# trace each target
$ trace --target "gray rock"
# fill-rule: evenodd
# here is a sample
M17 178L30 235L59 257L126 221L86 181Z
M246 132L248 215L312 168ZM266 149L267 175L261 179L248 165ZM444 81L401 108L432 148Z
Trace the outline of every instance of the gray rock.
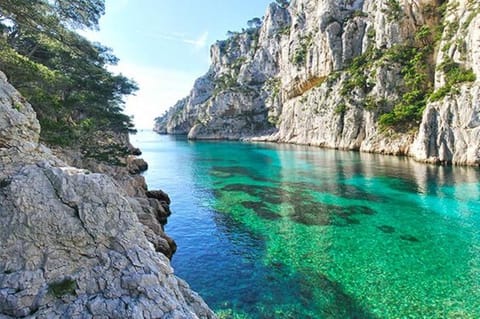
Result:
M6 81L0 72L0 166L2 170L0 174L0 318L216 318L213 313L198 295L174 275L167 256L156 251L168 251L174 243L163 232L162 226L158 219L160 214L166 214L165 209L158 201L156 209L146 197L135 198L119 187L119 182L106 175L72 167L57 158L46 148L38 144L39 126L32 109Z
M138 174L147 170L148 168L148 163L144 160L141 158L133 158L129 160L128 160L127 164L128 168L130 174Z
M18 92L10 85L6 85L6 76L0 72L0 100L1 109L0 116L0 147L2 149L15 147L20 148L29 148L38 142L40 127L32 108Z
M158 200L161 201L165 201L169 206L171 202L169 195L168 197L168 194L161 190L151 190L146 192L146 196L149 198L153 198Z

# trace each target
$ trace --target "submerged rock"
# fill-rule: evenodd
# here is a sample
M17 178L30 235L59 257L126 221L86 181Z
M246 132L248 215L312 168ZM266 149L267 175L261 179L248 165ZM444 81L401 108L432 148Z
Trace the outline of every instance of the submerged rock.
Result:
M417 237L410 235L401 235L400 238L402 240L412 242L420 242L420 241Z
M385 225L380 225L382 226L377 226L377 228L381 231L385 233L390 234L395 232L395 228L393 226Z

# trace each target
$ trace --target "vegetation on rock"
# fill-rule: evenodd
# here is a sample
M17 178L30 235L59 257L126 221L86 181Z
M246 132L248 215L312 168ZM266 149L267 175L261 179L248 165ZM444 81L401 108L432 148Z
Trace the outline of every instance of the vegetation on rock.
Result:
M298 67L304 66L307 60L308 49L312 46L313 42L313 35L314 34L310 33L309 34L300 38L299 46L295 49L294 54L292 58L292 62Z
M231 34L230 38L217 44L212 51L213 64L209 74L214 81L200 81L194 87L188 105L189 113L183 112L181 119L173 118L174 111L157 120L157 131L169 133L185 132L196 138L243 138L246 130L238 119L244 112L267 110L267 116L258 118L276 127L276 130L253 132L254 139L286 142L396 154L411 152L420 158L434 158L440 154L424 147L432 144L418 141L424 139L434 140L438 131L432 129L436 124L424 124L433 119L430 103L448 95L463 102L465 94L475 92L478 84L474 66L478 57L473 50L478 34L475 29L480 11L479 1L421 1L412 3L398 0L374 1L319 1L302 0L290 3L281 1L268 7L259 36L258 50L252 50L252 35L245 31ZM215 121L203 121L202 130L192 130L192 124L197 122L195 118L209 118ZM260 92L259 99L253 104L248 98L249 92ZM219 127L229 127L224 135L217 134ZM214 91L211 98L206 97L205 92Z
M75 280L68 278L65 279L61 281L49 284L49 291L53 296L58 298L62 297L66 295L75 295L75 290L77 285Z
M124 97L134 92L137 88L135 83L122 75L116 75L106 69L107 65L115 65L119 61L112 53L110 49L98 43L92 43L75 32L76 29L97 28L99 18L104 12L104 0L58 0L54 1L40 0L31 1L23 0L5 0L0 3L0 70L4 71L11 82L32 105L42 126L41 139L48 144L66 146L88 141L91 133L97 130L105 130L124 133L134 130L131 118L122 113Z
M381 10L386 14L389 21L398 21L402 18L403 14L403 10L398 0L388 0L384 3L386 7Z
M462 66L448 57L438 66L439 70L443 72L445 76L445 85L438 89L430 95L430 101L437 101L450 94L457 92L455 85L460 83L467 82L472 82L476 80L476 76L472 69L467 69Z
M379 121L380 126L387 127L393 127L400 130L409 129L418 124L421 119L424 110L430 93L432 92L433 83L433 77L428 65L428 58L432 48L428 46L421 48L414 46L397 46L388 52L386 59L390 62L401 64L401 72L404 82L404 87L401 91L401 98L395 104L392 111L384 114L380 116Z

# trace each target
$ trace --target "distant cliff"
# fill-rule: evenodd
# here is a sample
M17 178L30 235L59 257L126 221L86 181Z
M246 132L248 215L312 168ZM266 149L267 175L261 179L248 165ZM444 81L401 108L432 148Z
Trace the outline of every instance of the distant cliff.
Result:
M480 2L470 0L379 0L294 0L285 6L270 4L261 24L252 26L240 33L232 33L227 40L219 41L211 47L212 64L207 73L196 81L190 95L176 104L163 116L156 119L155 130L160 133L186 134L193 139L247 139L315 145L325 147L412 156L419 161L473 165L480 165Z
M145 163L130 156L114 156L110 153L108 158L120 161L116 166L94 161L93 154L81 154L72 149L57 148L54 152L39 142L40 126L32 107L6 80L5 74L0 74L0 318L215 318L214 314L197 294L189 289L187 284L174 275L168 258L175 249L174 243L162 230L169 212L169 197L161 191L147 192L145 183L138 171L145 168ZM90 170L70 166L65 161L71 162ZM124 142L128 147L128 138L124 135ZM103 143L109 144L103 135ZM114 142L120 142L117 135Z

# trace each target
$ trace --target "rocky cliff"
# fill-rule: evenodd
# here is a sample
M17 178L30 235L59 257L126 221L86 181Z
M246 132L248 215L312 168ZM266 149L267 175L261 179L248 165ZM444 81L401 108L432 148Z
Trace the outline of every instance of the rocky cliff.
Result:
M155 130L160 133L186 134L193 139L247 139L315 145L324 147L413 156L420 161L475 165L480 164L480 124L479 120L480 46L480 2L470 0L341 0L293 0L287 5L270 4L261 24L238 33L232 33L227 40L219 41L211 47L212 64L206 75L197 80L189 96L180 101L164 115L156 119Z
M166 255L171 255L175 245L162 231L168 212L169 197L161 191L146 191L143 179L119 168L115 169L94 165L95 169L115 173L116 180L107 175L69 166L49 149L38 143L40 127L32 108L6 80L5 76L0 72L0 318L215 318L214 314L196 293L190 290L187 284L175 276ZM134 159L127 159L126 167L135 172L140 167ZM63 151L64 159L74 161L73 151Z

